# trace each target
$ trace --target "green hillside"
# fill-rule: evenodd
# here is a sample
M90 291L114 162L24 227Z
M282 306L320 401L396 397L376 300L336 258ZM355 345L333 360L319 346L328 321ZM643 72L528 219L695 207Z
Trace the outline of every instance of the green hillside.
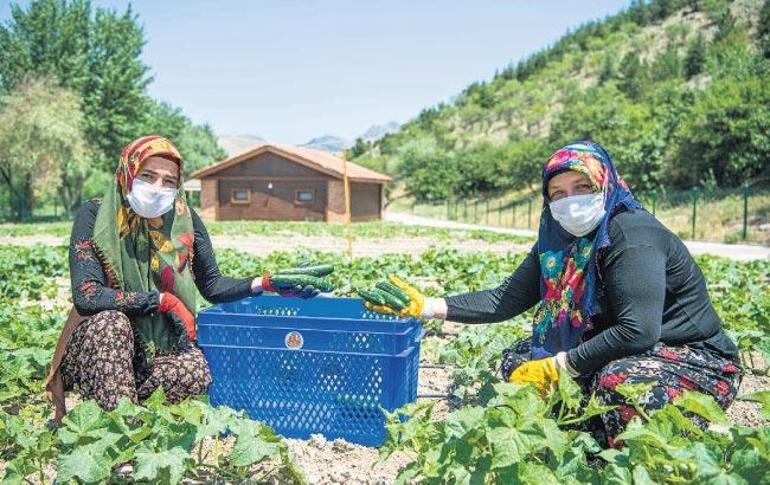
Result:
M358 143L347 153L354 161L394 175L405 193L421 202L440 201L455 197L488 196L531 187L538 182L541 162L558 146L577 138L591 138L606 146L633 189L644 190L661 185L688 188L697 182L733 188L746 180L767 177L770 157L770 0L661 0L633 3L627 10L601 21L588 23L565 35L553 45L495 73L491 80L473 83L451 101L427 108L396 132L372 144Z

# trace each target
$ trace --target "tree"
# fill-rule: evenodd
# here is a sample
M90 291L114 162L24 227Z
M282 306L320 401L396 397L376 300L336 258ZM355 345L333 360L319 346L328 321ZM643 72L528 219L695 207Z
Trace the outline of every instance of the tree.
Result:
M657 57L651 68L651 76L654 81L661 81L680 77L682 69L682 64L676 48L671 42L661 54L660 53Z
M660 183L664 159L664 151L667 141L667 134L661 121L653 113L653 108L648 102L634 103L617 90L611 83L602 88L595 88L582 93L577 93L566 103L570 108L562 111L551 127L550 137L552 146L557 147L576 139L591 139L605 146L613 156L622 175L636 189L649 188Z
M216 137L209 125L195 125L183 114L182 110L167 103L148 100L150 107L146 121L141 130L142 134L154 134L163 136L173 141L184 158L185 162L184 170L186 176L198 169L212 164L227 157L226 153L218 144Z
M612 80L616 75L616 70L614 57L614 53L608 52L603 56L601 65L599 69L598 78L598 82L601 86L608 81Z
M684 62L684 69L686 78L689 79L699 74L703 71L706 60L706 48L702 33L699 32L694 42L689 45Z
M767 68L759 67L759 72L749 73L738 72L713 80L695 100L691 112L685 119L679 130L679 145L677 165L686 163L689 170L675 172L680 182L698 183L702 176L712 170L718 184L722 186L735 186L747 179L767 171L770 163L770 85L766 80L770 73Z
M766 59L770 59L770 0L766 0L761 9L759 14L759 18L757 24L756 37L760 49Z
M413 196L418 202L434 202L446 200L452 196L459 179L459 175L455 166L445 152L439 148L433 138L419 138L411 141L402 146L399 151L400 162L396 169L398 178L404 181L407 193Z
M369 144L364 141L361 137L357 137L353 145L347 152L347 156L351 159L356 158L361 156L369 150Z
M639 100L643 95L648 83L649 75L647 67L640 59L639 53L635 51L630 51L623 57L620 67L620 72L622 80L619 86L621 90L630 98L634 100Z
M84 135L84 117L80 107L81 101L72 91L58 86L52 81L44 79L27 81L20 84L18 90L2 97L0 115L0 178L8 190L14 219L21 220L32 211L36 197L58 193L65 208L72 209L78 205L83 183L89 168L88 162L92 154Z
M139 135L148 107L145 89L150 80L147 66L140 60L145 38L136 16L129 8L122 14L98 8L94 10L87 0L32 0L25 9L18 5L11 6L11 17L0 29L0 92L8 92L18 87L26 78L43 76L51 78L60 85L71 90L81 98L87 138L99 150L97 168L112 172L116 158L124 144Z

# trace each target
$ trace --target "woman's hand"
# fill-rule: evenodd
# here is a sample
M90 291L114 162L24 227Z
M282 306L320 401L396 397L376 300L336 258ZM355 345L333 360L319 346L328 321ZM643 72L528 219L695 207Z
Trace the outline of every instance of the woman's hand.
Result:
M173 294L169 292L162 292L160 298L160 303L158 307L158 313L165 313L172 314L180 320L183 324L190 342L196 340L195 318L192 314L186 307L182 301Z
M509 377L509 382L517 384L534 384L537 388L541 395L545 396L551 387L558 384L559 376L556 361L552 356L547 358L527 361L514 370Z
M315 266L301 265L297 267L280 271L274 274L267 272L259 279L255 279L252 285L252 292L269 291L284 296L289 297L312 298L323 292L331 292L334 288L324 277L332 273L334 269L331 265L319 265Z

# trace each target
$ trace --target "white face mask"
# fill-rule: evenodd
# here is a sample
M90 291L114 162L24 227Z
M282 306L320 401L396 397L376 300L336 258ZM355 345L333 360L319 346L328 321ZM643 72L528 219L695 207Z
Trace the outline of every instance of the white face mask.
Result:
M564 198L550 203L549 206L553 218L568 232L576 236L580 237L589 233L599 225L605 215L604 202L604 196L603 192L593 194L577 195Z
M177 189L164 187L156 187L142 180L134 179L131 190L127 196L127 200L134 211L140 216L144 218L153 218L161 216L170 210L173 206L176 197Z

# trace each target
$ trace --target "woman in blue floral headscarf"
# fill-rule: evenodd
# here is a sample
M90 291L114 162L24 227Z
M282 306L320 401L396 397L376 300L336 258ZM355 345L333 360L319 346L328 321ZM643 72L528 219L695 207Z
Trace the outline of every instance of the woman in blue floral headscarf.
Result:
M619 405L615 410L604 414L594 432L605 435L609 444L636 412L615 389L621 383L653 383L642 404L653 410L676 398L686 389L711 394L724 409L734 400L741 377L736 347L724 332L722 322L709 301L705 279L681 240L641 207L618 172L606 149L589 140L568 144L555 152L543 165L543 207L537 241L528 256L511 276L495 289L435 299L423 297L417 290L395 277L392 281L410 296L409 304L397 313L421 318L443 318L464 323L483 323L507 320L535 306L532 337L503 352L502 377L510 382L535 384L543 393L558 382L558 368L562 368L583 385L587 393L595 393L603 403ZM382 312L395 312L395 308L368 303L369 307Z

